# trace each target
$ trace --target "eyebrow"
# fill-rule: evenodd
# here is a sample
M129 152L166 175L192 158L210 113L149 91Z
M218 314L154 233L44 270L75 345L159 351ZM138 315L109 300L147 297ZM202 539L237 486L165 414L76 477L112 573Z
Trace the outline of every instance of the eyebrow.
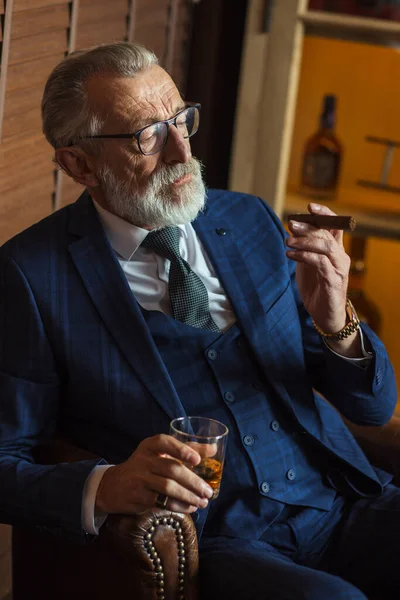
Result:
M133 127L132 131L137 131L144 128L145 127L152 125L159 122L162 122L169 119L163 119L154 117L154 118L148 120L148 122L142 125L135 125L131 126ZM177 107L173 113L173 116L177 115L178 113L186 108L186 104L183 102ZM168 117L171 118L173 117Z

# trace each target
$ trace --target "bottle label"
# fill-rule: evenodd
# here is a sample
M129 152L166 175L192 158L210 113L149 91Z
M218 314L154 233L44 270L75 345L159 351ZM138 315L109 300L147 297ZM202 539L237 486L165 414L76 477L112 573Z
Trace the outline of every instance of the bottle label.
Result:
M336 186L339 169L340 155L326 152L320 152L318 153L312 153L305 156L303 164L303 171L302 175L304 184L313 188L332 188Z

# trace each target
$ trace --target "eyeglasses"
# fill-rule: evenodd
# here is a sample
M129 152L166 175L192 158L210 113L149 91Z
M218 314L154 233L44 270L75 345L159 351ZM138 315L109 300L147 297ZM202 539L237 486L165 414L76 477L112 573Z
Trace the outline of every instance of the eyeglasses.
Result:
M109 134L81 137L80 140L85 139L131 139L136 138L140 152L144 155L152 155L161 151L167 142L169 127L173 124L185 139L189 138L195 134L199 127L201 105L198 103L186 103L186 107L180 111L173 117L167 120L157 122L146 126L134 133L120 134Z

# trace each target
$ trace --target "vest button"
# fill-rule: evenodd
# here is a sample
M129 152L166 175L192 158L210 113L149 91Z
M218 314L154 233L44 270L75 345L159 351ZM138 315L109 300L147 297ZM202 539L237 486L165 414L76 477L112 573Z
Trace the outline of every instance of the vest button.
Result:
M286 478L291 481L293 481L296 477L296 473L294 469L289 469L286 474Z
M261 492L265 493L266 495L270 490L270 484L268 482L264 481L265 482L262 482L260 486Z
M251 435L247 435L243 437L243 442L246 446L250 446L254 444L254 437Z
M207 357L211 360L215 360L217 357L217 351L213 349L209 349L207 353Z
M226 230L222 228L218 228L217 227L216 232L218 235L222 236L226 235Z
M271 420L270 426L273 431L278 431L280 429L280 425L278 421L277 420L273 420L272 422Z
M226 392L224 395L225 400L228 402L233 402L235 399L235 397L233 393L231 392Z

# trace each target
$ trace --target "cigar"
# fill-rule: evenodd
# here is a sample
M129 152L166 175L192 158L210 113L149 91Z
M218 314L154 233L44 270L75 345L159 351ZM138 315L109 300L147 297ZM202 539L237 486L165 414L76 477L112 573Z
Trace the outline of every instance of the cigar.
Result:
M313 225L315 227L323 229L330 229L354 231L356 227L356 221L354 217L350 216L335 216L304 213L306 214L298 213L295 214L290 214L286 217L288 221L292 220Z

